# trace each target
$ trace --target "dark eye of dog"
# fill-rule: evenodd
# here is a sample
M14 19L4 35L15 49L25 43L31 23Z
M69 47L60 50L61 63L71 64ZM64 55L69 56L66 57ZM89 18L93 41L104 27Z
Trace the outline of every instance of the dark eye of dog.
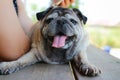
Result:
M77 23L77 21L73 20L75 19L70 19L70 20L75 26Z
M50 18L46 20L46 23L49 24L53 19L54 18Z

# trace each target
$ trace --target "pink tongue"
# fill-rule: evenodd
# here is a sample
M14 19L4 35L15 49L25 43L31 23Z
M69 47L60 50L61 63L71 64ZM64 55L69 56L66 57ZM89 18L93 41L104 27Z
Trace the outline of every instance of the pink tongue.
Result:
M64 46L65 45L65 41L67 37L68 36L55 36L52 44L52 47L59 48Z

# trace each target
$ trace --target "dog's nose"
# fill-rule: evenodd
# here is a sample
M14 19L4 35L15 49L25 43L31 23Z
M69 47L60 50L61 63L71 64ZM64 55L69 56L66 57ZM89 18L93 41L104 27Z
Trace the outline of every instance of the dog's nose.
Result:
M57 24L65 24L65 23L64 19L63 21L61 20L57 20Z

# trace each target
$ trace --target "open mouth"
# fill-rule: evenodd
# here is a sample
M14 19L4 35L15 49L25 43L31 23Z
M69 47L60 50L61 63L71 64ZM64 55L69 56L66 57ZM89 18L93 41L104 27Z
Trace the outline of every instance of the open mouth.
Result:
M73 41L74 37L75 36L71 36L61 35L58 35L54 36L48 36L48 40L52 43L52 47L56 48L60 48L63 47L70 42Z

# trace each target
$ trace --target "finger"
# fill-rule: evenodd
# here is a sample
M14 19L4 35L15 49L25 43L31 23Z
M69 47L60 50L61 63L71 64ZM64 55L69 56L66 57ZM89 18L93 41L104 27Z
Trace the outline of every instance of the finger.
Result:
M58 0L53 0L54 3L58 2L56 1Z
M75 0L70 0L71 3L75 2Z
M55 5L59 5L63 0L53 0L53 2Z
M70 4L70 0L64 0L65 2L65 7L68 7Z
M65 2L63 0L59 6L65 7Z

